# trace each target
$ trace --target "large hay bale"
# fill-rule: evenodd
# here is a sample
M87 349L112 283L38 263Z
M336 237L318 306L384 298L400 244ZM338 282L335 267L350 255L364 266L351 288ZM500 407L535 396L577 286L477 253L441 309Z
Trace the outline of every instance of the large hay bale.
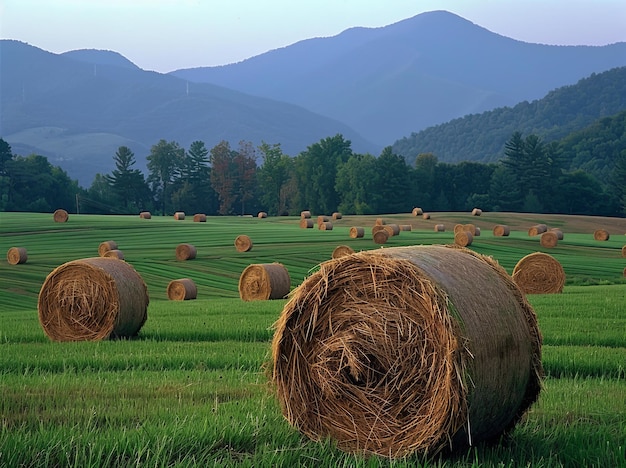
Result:
M102 257L107 258L114 258L120 260L124 260L125 258L122 250L117 249L113 249L105 252L102 256Z
M351 227L349 231L349 237L352 238L362 238L364 237L365 229L362 227Z
M332 220L337 220L342 219L342 213L338 212L334 212L333 214L332 212Z
M557 228L550 228L549 231L553 232L556 234L557 238L557 240L562 240L564 239L564 235L561 229Z
M388 240L390 236L389 235L387 231L383 228L372 233L372 236L374 243L379 244L385 244Z
M270 264L252 264L245 268L240 277L238 286L239 290L240 298L245 301L278 299L282 299L290 293L290 276L285 266L279 263L272 263Z
M308 210L303 210L305 211L301 211L300 215L302 219L307 219L311 218L311 212Z
M337 258L354 253L354 251L350 246L344 245L339 245L334 249L332 255L332 259Z
M547 225L543 224L537 224L528 229L528 235L532 237L533 237L543 233L547 231Z
M445 232L445 225L443 224L436 224L434 227L434 231L437 232Z
M113 240L107 240L109 241L104 241L100 243L98 249L98 253L100 257L104 257L105 255L108 251L118 249L118 244Z
M197 250L195 246L191 244L187 243L182 243L177 246L175 251L176 255L176 259L183 261L195 259L197 254Z
M513 427L539 396L543 372L541 362L541 337L534 312L522 293L509 276L494 260L461 248L422 245L371 250L325 262L293 292L276 324L272 346L273 362L273 381L283 414L290 423L311 439L321 441L331 438L343 451L375 454L396 458L418 452L431 454L450 444L456 447L496 438Z
M497 237L504 236L509 236L510 234L510 227L506 225L495 225L493 229L493 235Z
M525 294L545 294L562 293L565 282L565 273L560 263L553 257L548 254L540 252L535 252L524 257L518 261L514 268L512 275L513 280Z
M396 236L400 234L400 229L399 225L394 223L392 223L384 225L384 229L386 230L390 237Z
M151 219L151 213L148 211L141 211L139 215L141 219Z
M12 265L22 264L26 263L28 258L27 253L27 249L22 247L10 247L7 252L7 262Z
M207 217L206 214L200 213L195 213L193 217L193 222L205 222L207 221Z
M333 223L329 221L319 224L318 229L324 231L329 231L333 229Z
M418 207L414 207L416 208L413 208L412 213L413 216L419 216L423 214L423 212L422 208Z
M314 222L312 219L308 218L301 218L300 223L300 228L306 229L313 228L314 224Z
M170 281L167 287L167 293L168 299L173 300L193 300L197 298L197 287L193 280L189 278L183 278L179 279Z
M235 239L234 244L238 252L247 252L251 250L252 250L253 244L253 243L250 237L242 234L243 235L238 235Z
M318 228L322 223L329 222L330 220L328 216L323 215L319 215L317 218L317 222Z
M63 209L57 209L53 214L53 218L54 222L63 223L68 221L69 217L69 215L67 211Z
M549 231L542 233L540 237L540 244L542 247L549 248L553 248L557 246L558 242L558 237L556 233L552 231Z
M607 230L603 229L596 229L594 233L594 239L598 241L608 241L610 237L609 233Z
M266 216L268 216L266 212L262 211L260 211L257 215L257 217L261 219L266 218L268 217Z
M175 220L184 220L185 218L185 213L181 211L177 212L175 212L174 217Z
M454 243L462 247L466 247L472 244L473 240L473 236L471 232L465 230L461 230L454 234Z
M465 228L463 224L458 223L454 225L453 232L455 234L458 232L465 230Z
M477 229L475 225L471 223L466 224L462 225L463 226L463 230L471 233L473 237L476 233L476 229Z
M112 258L95 257L71 261L58 267L47 276L39 293L38 306L39 321L46 335L54 341L89 341L120 337L130 337L137 334L147 319L147 310L149 299L146 285L141 277L128 263Z
M478 208L474 208L471 213L472 216L480 216L482 214L482 210Z

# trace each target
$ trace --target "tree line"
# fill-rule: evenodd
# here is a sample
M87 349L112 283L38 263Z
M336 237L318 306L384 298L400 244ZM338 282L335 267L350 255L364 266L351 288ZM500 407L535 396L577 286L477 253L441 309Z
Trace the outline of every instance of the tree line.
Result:
M623 216L626 212L626 150L621 152L614 164L614 170L602 184L587 171L565 169L570 165L558 143L545 144L538 135L515 132L506 143L503 159L496 163L459 162L455 164L439 162L433 153L419 153L413 165L387 147L377 156L352 152L350 141L339 134L321 140L294 157L284 154L279 144L262 143L259 147L242 140L235 149L224 140L209 150L202 141L194 141L187 150L174 141L161 140L151 147L147 160L148 175L135 168L136 158L130 147L120 146L113 157L115 168L110 174L97 174L89 189L83 189L60 168L52 166L44 156L32 155L25 157L13 155L8 144L0 138L0 210L5 211L34 211L49 212L61 207L71 212L134 214L146 210L167 216L179 211L212 215L241 215L265 211L271 215L297 215L305 209L322 215L338 211L347 214L375 214L409 212L417 205L431 211L468 211L476 207L489 211L508 211Z

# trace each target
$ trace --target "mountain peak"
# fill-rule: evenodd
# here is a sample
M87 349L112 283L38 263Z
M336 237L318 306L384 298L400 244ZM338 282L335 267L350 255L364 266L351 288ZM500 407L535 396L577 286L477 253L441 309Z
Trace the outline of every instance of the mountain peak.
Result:
M79 49L77 50L69 51L62 54L61 55L75 60L92 64L114 66L126 68L139 69L139 67L119 53L114 51L95 49Z

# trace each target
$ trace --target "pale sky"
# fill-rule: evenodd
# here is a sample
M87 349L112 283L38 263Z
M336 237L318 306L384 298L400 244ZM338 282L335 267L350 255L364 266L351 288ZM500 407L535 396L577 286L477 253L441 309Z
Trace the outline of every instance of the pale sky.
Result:
M382 27L427 11L447 10L496 33L527 42L564 45L601 45L626 41L626 0L283 0L0 0L0 38L19 40L54 53L87 48L117 51L143 69L167 72L182 68L222 65L235 62L309 38L334 36L351 27Z

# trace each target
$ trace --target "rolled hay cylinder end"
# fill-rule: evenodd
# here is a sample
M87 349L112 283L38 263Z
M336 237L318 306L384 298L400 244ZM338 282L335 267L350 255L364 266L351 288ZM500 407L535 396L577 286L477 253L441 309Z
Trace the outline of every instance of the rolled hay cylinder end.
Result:
M317 222L318 228L322 223L329 222L330 220L328 216L323 215L319 215L317 218Z
M128 263L112 258L95 257L71 261L58 267L48 275L40 291L38 299L38 313L40 323L46 335L54 341L91 341L112 338L135 336L146 321L149 299L146 285L141 277Z
M466 247L472 244L473 240L473 236L471 232L463 230L461 230L454 234L454 243L462 247Z
M352 238L362 238L364 237L365 229L362 227L351 227L349 231L349 237Z
M114 258L119 260L123 260L125 259L123 251L118 249L113 249L105 252L102 256L102 257L107 258Z
M337 220L342 219L342 213L338 212L334 212L333 214L332 212L332 218L333 220Z
M206 214L200 213L196 213L193 217L193 222L206 222L207 220Z
M235 238L234 244L238 252L247 252L251 250L252 250L253 244L253 243L249 236L245 235L240 235Z
M195 246L191 244L187 243L182 243L177 246L175 252L177 260L185 261L195 259L197 254L197 250Z
M270 264L252 264L245 268L240 276L238 288L241 299L245 301L281 299L288 295L290 291L290 276L285 266L279 263L272 263Z
M261 213L260 211L257 215L257 217L260 219L267 218L267 216L268 216L266 212L261 211Z
M53 214L53 218L54 222L63 223L68 221L69 217L69 215L67 211L63 209L57 209Z
M493 234L495 237L508 236L510 235L510 227L506 225L495 225L493 229Z
M301 211L300 216L304 219L308 219L312 216L310 211L308 210L303 210L305 211Z
M389 237L388 233L385 229L381 229L374 232L373 232L372 236L374 243L379 244L384 244L388 241Z
M308 218L301 218L300 223L300 228L307 229L313 228L314 226L314 222L312 219Z
M170 300L193 300L197 298L197 287L193 280L189 278L183 278L181 279L173 280L168 284L167 289L167 295Z
M518 261L514 268L512 275L512 279L525 294L547 294L562 293L565 282L566 276L562 266L556 259L548 254L540 252L535 252L524 257Z
M437 232L445 232L445 225L443 224L436 224L434 227L434 231Z
M413 208L412 213L413 216L420 216L424 213L423 212L422 208L418 207L414 207L416 208Z
M528 235L532 237L533 237L543 233L547 231L547 225L543 224L537 224L528 229Z
M329 221L319 224L318 229L324 231L329 231L333 229L333 223Z
M610 235L608 231L604 229L599 229L594 232L594 240L599 241L608 241L610 237Z
M108 251L118 249L118 245L115 241L111 240L107 241L105 241L100 243L98 249L98 253L100 257L104 257L105 255Z
M540 237L540 244L542 247L549 248L553 248L557 246L558 242L558 234L552 231L547 231L543 233L542 233Z
M348 255L353 254L354 250L349 246L345 245L339 245L333 250L332 257L333 259L342 257Z
M175 220L184 220L185 218L185 213L181 211L177 212L175 212L174 217Z
M7 252L7 262L12 265L22 264L26 263L28 258L27 253L27 249L22 247L10 247Z
M141 219L151 219L151 213L147 211L141 211L139 215Z
M513 427L539 396L543 371L541 365L541 337L533 310L506 272L493 261L465 249L440 246L411 246L371 250L328 261L293 291L276 324L272 345L273 367L272 379L283 414L292 425L312 440L321 441L331 438L343 451L399 458L418 452L432 454L450 444L460 446L496 438Z

